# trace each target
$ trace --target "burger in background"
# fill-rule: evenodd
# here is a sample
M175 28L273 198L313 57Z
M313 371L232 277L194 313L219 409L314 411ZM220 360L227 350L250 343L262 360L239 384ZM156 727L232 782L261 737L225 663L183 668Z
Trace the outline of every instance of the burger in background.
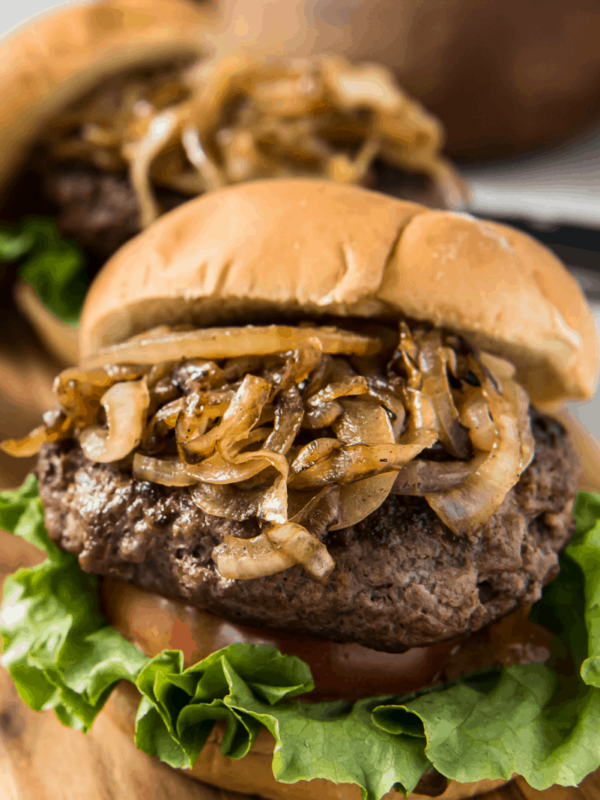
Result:
M248 2L244 0L223 0L219 14L227 21L220 35L225 48L233 34L242 38L248 47L267 53L339 53L352 60L370 60L389 68L404 87L442 120L447 132L447 151L454 159L469 160L493 159L548 148L597 124L600 114L600 65L596 56L600 25L600 9L594 0L536 0L526 3L515 0L473 3L468 0L312 0L305 2Z
M70 726L88 729L119 679L129 684L110 708L142 749L215 785L275 798L364 797L377 800L393 788L430 793L464 798L518 772L535 788L576 783L600 764L596 727L600 690L595 639L599 498L583 494L576 498L579 462L565 427L535 406L589 396L595 385L599 355L593 318L575 281L548 251L516 230L329 182L280 179L224 189L179 207L124 247L102 271L88 295L80 329L82 363L57 377L56 406L30 436L2 446L16 456L40 451L36 478L0 501L0 523L48 550L46 566L11 579L2 614L5 661L22 696L35 708L52 708Z
M146 4L133 0L72 7L34 22L7 41L0 52L4 61L0 90L5 146L14 156L0 167L4 229L0 231L0 262L18 265L17 302L53 352L68 364L76 361L76 326L89 280L121 245L166 212L197 195L254 178L312 176L365 186L441 208L460 208L466 187L442 155L443 133L440 124L397 86L389 73L381 67L354 65L336 56L297 60L255 60L239 53L224 59L206 59L213 11L174 0Z

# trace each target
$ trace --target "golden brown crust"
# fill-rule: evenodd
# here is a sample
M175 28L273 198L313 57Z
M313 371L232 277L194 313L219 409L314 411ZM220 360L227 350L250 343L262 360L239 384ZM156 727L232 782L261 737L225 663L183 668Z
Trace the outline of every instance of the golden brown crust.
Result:
M105 346L160 323L193 322L201 326L293 314L374 317L403 315L436 323L466 335L472 342L511 359L518 368L520 379L535 401L590 397L596 384L598 353L594 319L577 283L551 253L525 235L498 224L480 221L468 215L434 210L361 189L314 180L271 180L231 187L197 199L168 214L115 255L93 285L85 305L80 330L80 351L83 359Z
M206 45L200 36L206 16L186 0L105 0L100 2L77 5L37 18L4 41L0 48L0 112L3 152L11 155L0 160L0 187L4 188L18 169L47 120L76 99L106 79L122 71L182 56L197 56L206 52Z

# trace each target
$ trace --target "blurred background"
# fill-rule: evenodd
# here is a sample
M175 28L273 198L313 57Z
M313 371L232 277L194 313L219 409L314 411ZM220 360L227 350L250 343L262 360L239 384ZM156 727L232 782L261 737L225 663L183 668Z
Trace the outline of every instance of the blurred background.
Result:
M342 55L356 62L372 61L389 68L401 86L440 119L446 131L445 153L470 187L469 213L511 222L545 243L568 265L583 286L600 324L600 48L600 4L595 0L490 0L475 3L471 0L207 0L195 3L208 11L206 35L213 48L224 57L241 43L252 54L307 56L325 51ZM20 322L8 295L2 297L4 325L11 334L0 347L0 370L4 376L1 402L2 434L22 435L49 403L50 377L60 365L40 346L32 330ZM1 3L0 34L4 38L39 14L80 1L53 3L49 0L21 0L17 3ZM600 439L600 396L573 409L580 421ZM0 480L8 480L15 462L0 459ZM131 0L131 5L150 8L153 0Z

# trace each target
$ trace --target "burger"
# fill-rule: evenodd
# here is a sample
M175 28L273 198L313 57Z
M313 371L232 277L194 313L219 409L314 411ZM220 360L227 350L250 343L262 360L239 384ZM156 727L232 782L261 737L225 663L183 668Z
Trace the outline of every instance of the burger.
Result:
M371 65L355 66L336 56L299 60L254 60L236 51L225 58L212 57L208 34L213 12L176 0L148 3L141 0L110 0L64 10L37 21L7 41L2 50L2 125L6 150L13 155L1 165L0 260L13 265L8 275L20 274L16 301L63 364L76 362L76 327L89 280L119 247L164 213L193 197L223 186L263 177L311 175L374 188L441 208L459 207L464 198L464 186L442 155L443 135L441 125L398 87L387 70Z
M87 731L103 706L133 736L138 747L210 784L271 798L381 798L392 790L464 798L521 774L534 788L576 784L600 764L597 722L600 698L597 591L598 585L600 496L578 491L580 464L569 433L547 410L568 398L589 398L596 382L598 349L593 317L576 282L550 252L517 230L457 213L437 211L355 187L300 179L261 181L215 191L171 211L119 250L96 278L87 297L80 325L80 363L57 376L56 404L27 438L3 442L3 450L17 456L39 452L36 474L18 491L1 495L0 525L45 549L47 562L8 579L2 611L3 660L24 700L35 709L53 709L64 724ZM586 463L599 463L589 446Z

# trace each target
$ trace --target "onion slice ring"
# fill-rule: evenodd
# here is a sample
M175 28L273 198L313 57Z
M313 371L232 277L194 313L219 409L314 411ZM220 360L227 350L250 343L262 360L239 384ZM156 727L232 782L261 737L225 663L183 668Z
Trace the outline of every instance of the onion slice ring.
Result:
M339 354L374 355L382 346L377 339L334 328L308 328L272 325L263 327L211 328L198 330L173 332L147 338L139 337L133 340L102 349L96 354L85 360L84 369L91 369L109 364L155 364L165 361L200 358L215 360L251 355L263 356L297 349L308 339L319 339L324 353Z
M344 407L344 414L337 427L338 437L345 441L359 441L365 444L395 442L394 430L386 410L367 401L345 399L341 401ZM390 493L395 480L395 472L370 477L348 486L340 486L340 492L337 522L329 530L338 530L356 524L380 507Z
M34 456L38 454L41 448L48 440L47 429L45 425L40 425L34 429L24 437L17 439L9 439L0 443L0 449L5 453L13 457L25 458Z
M116 383L102 395L101 403L106 413L108 431L99 426L90 426L82 431L79 438L81 447L88 460L101 463L108 463L120 460L128 455L140 444L150 400L146 380Z
M475 357L469 356L471 368L479 380L498 434L492 451L477 454L471 462L472 470L470 475L459 485L446 491L426 493L426 500L437 515L454 533L461 535L471 535L485 524L501 505L510 489L515 485L533 456L533 442L529 424L528 397L524 389L508 378L503 379L502 393L496 386L488 370Z
M136 453L134 456L132 470L134 479L141 481L146 481L160 485L178 487L188 486L198 483L196 479L188 475L185 465L178 461L172 460L160 459Z
M221 577L227 580L250 580L264 577L278 573L295 565L295 560L273 544L264 532L251 539L244 539L231 536L225 536L223 542L212 550L212 556Z

